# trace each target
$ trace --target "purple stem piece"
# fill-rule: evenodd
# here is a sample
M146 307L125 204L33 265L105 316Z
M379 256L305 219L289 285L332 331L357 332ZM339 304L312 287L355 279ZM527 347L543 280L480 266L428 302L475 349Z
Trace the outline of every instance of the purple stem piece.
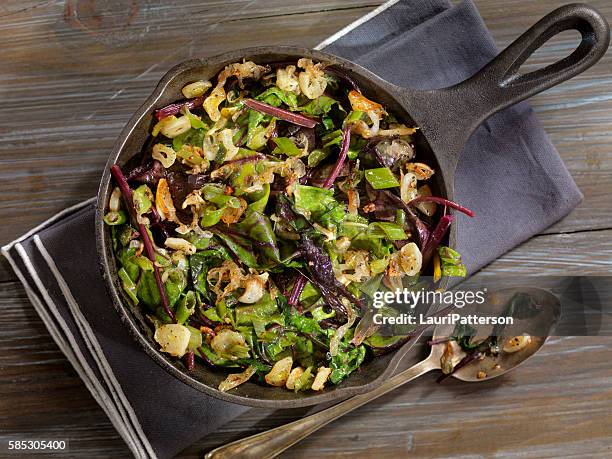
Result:
M193 99L182 102L174 103L164 107L155 111L155 116L158 121L163 119L168 116L175 115L180 112L183 107L187 107L189 110L202 106L204 101L204 97L198 97Z
M341 147L338 159L335 165L330 174L325 181L322 188L330 188L333 184L342 169L343 165L346 160L351 136L350 131L350 127L346 126L343 131Z
M143 240L147 256L153 265L155 278L164 311L172 320L176 320L173 312L169 306L168 300L158 267L155 261L155 254L151 240L145 226L139 222L139 231ZM128 207L130 213L136 222L137 222L136 214L132 197L132 192L119 166L115 164L116 165L111 166L111 172L120 189Z
M453 215L445 215L441 217L436 227L431 234L427 242L423 248L422 252L423 256L423 265L427 264L431 258L435 249L439 246L442 240L446 234L450 226L454 219Z
M414 199L407 204L413 205L419 202L434 202L446 206L453 208L471 217L475 217L475 213L471 210L452 201L448 200L444 198L432 196L421 196Z
M253 99L245 99L244 104L248 107L254 110L297 125L309 128L313 128L318 124L318 120L309 117L276 107L270 105Z
M298 302L300 295L304 288L307 282L306 278L300 274L299 275L295 282L288 300L288 304L292 306L296 306Z

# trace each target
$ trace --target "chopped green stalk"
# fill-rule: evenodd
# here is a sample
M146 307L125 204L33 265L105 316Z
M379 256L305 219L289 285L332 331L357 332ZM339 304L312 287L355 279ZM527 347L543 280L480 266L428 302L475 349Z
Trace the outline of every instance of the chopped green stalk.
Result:
M397 209L396 212L395 223L400 226L404 227L406 223L406 216L405 212L401 209Z
M438 247L438 253L440 257L441 265L441 275L448 277L465 277L467 274L467 269L462 263L460 254L449 247Z
M329 149L315 149L309 154L307 162L309 167L316 167L321 161L327 157L330 153Z
M362 111L358 110L353 110L355 111L351 111L344 121L345 125L353 123L361 119L364 113Z
M120 210L115 212L111 211L107 213L104 217L104 221L107 225L112 226L125 224L127 220L127 215L124 211Z
M205 129L206 125L204 124L200 118L192 114L191 113L187 107L186 106L185 112L186 110L185 116L187 116L190 122L192 128L197 129Z
M154 270L153 263L147 258L143 256L135 256L129 261L132 261L140 267L140 269L147 271L152 271Z
M201 331L191 326L187 326L191 336L190 337L189 342L187 347L188 351L194 352L195 351L202 346L202 335Z
M142 215L150 211L152 205L152 201L153 195L151 191L147 185L140 185L137 189L133 191L133 199L134 205L137 215Z
M308 390L311 386L314 380L314 376L312 373L312 366L309 366L297 379L294 383L294 390L295 392Z
M303 154L302 150L299 149L293 141L292 139L284 137L278 137L273 139L273 140L278 147L272 152L276 154L280 153L285 154L288 156L299 156Z
M196 300L194 291L190 291L179 301L175 316L178 324L184 324L193 313L195 312Z
M371 169L365 170L365 178L375 190L384 189L395 187L398 187L400 184L396 177L390 169L386 167L381 168Z
M136 286L124 268L120 268L118 272L119 277L123 288L125 292L133 303L137 305L139 301L136 292Z

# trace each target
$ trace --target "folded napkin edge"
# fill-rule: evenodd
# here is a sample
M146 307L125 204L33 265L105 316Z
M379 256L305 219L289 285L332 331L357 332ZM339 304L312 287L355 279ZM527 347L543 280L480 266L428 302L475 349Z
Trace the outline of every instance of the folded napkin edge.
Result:
M49 301L54 304L44 287L39 291L45 299L47 307L43 302L11 254L10 249L14 248L35 284L41 282L37 275L36 271L21 242L25 239L19 238L0 249L0 251L6 258L24 287L26 294L61 352L65 355L92 396L108 417L112 424L131 450L135 457L145 457L142 447L137 444L114 404L81 353L80 348L74 341L74 337L58 311L49 306ZM36 227L36 231L43 229L48 224L69 213L62 211ZM91 199L71 207L83 207L91 201ZM49 296L48 300L45 296Z
M67 283L57 267L53 259L47 250L38 234L35 234L33 238L35 244L40 253L54 277L68 305L69 310L75 320L80 333L84 340L90 352L94 355L94 359L98 364L98 368L110 389L111 395L114 399L125 422L133 427L137 436L140 440L149 454L154 457L155 453L148 439L144 433L141 425L129 401L125 395L90 325L80 310L78 303L74 297Z

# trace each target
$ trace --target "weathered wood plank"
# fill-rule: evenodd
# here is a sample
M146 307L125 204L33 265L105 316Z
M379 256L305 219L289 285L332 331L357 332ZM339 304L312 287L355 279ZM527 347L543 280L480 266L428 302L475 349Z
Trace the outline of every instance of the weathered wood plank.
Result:
M133 13L110 9L96 19L86 9L75 10L76 0L61 2L4 1L0 7L0 38L3 43L0 76L0 215L3 225L1 245L67 206L94 195L107 154L121 128L168 68L189 57L214 54L241 47L268 44L296 44L310 47L382 2L363 0L343 2L337 0L287 1L179 2L140 1L141 9ZM611 457L611 425L600 422L612 410L610 384L612 373L607 362L612 340L605 338L568 338L552 340L530 363L503 379L469 387L453 380L437 388L432 374L347 416L286 453L284 457L336 457L352 453L359 456L394 457L409 455L421 457L524 454L527 446L532 457ZM575 79L535 97L532 102L543 124L585 196L584 202L564 220L490 265L485 272L504 274L609 274L612 261L612 150L612 78L612 56L607 56L595 67ZM66 457L126 457L130 453L53 342L19 286L13 281L0 284L0 442L27 432L43 437L58 434L70 437L72 451ZM475 1L500 48L504 46L562 1L479 0ZM200 450L289 421L293 413L254 410L185 451L183 457L199 457ZM527 70L570 53L577 39L572 34L564 34L539 51L526 65ZM604 0L589 2L612 18L612 4ZM15 278L3 259L0 263L0 281Z

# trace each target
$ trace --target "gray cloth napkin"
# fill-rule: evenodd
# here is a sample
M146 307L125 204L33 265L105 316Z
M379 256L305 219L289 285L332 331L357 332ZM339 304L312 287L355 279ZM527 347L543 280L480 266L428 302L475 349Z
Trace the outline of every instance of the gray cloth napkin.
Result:
M114 311L98 270L94 236L94 204L92 200L63 212L3 249L51 334L109 417L136 457L170 457L241 413L245 408L208 397L174 379L152 361L134 342ZM563 217L580 201L581 195L528 105L520 104L491 118L472 137L461 160L456 179L457 200L476 211L477 218L458 217L459 248L471 273L511 248ZM394 83L417 88L430 88L448 86L470 76L496 54L496 48L473 4L469 0L454 7L445 1L406 0L389 2L321 44L319 48L355 61Z

